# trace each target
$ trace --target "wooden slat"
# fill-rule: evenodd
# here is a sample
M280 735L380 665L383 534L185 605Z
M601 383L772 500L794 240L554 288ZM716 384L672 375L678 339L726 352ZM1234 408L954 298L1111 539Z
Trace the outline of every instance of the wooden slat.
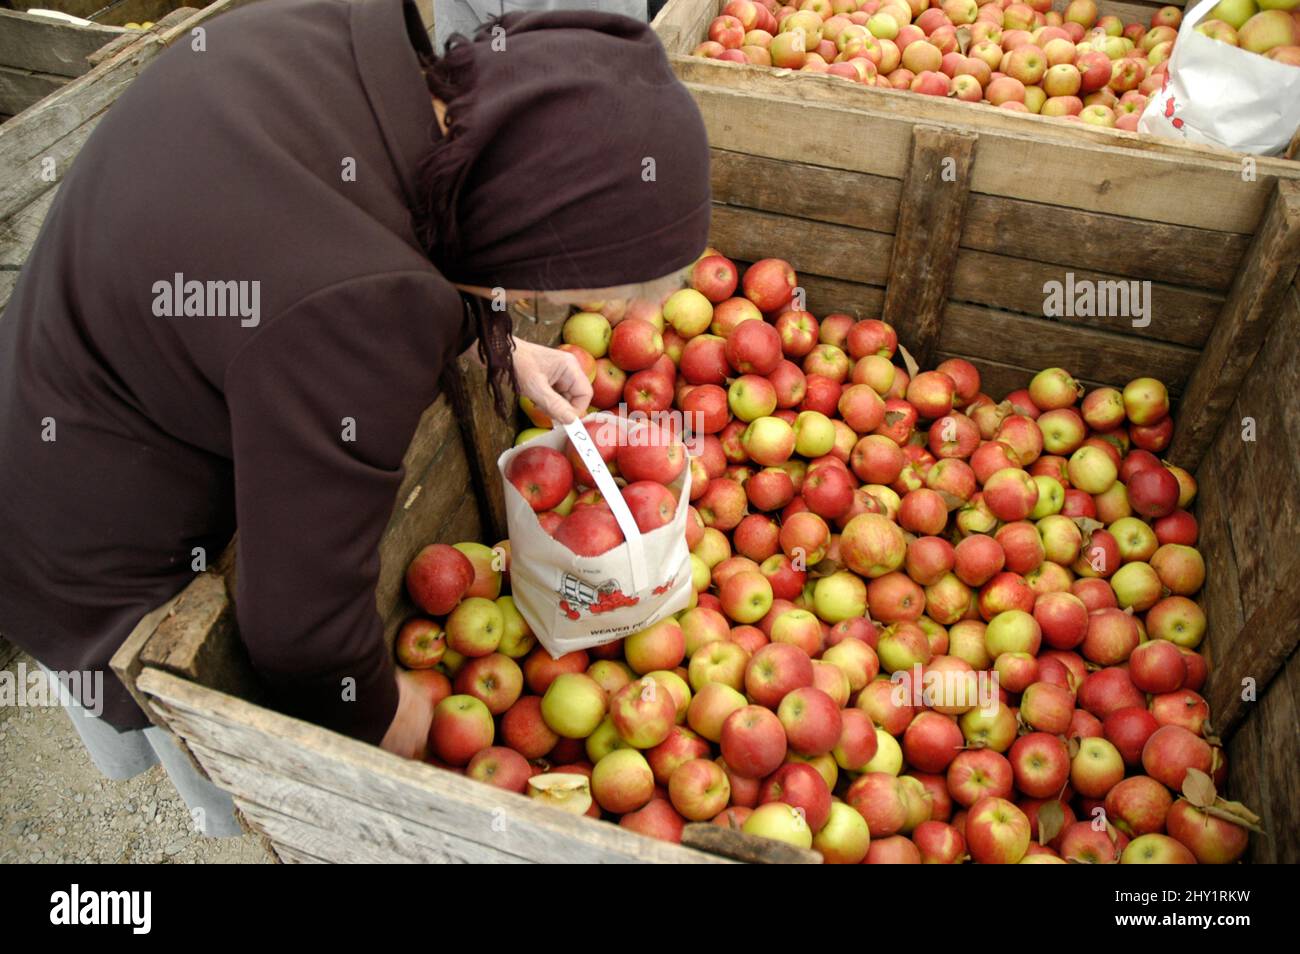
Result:
M1056 282L1064 286L1069 273L1077 286L1091 282L1095 288L1106 283L1138 284L1139 280L1070 266L1054 265L963 249L958 255L951 277L952 298L1042 317L1046 295L1046 282ZM1192 289L1152 282L1147 296L1148 324L1142 328L1134 325L1135 317L1129 315L1063 316L1056 319L1064 323L1111 330L1122 334L1196 347L1203 345L1223 305L1223 295L1215 292ZM1140 285L1135 290L1130 284L1129 289L1144 294Z
M1300 654L1296 654L1271 684L1254 717L1259 723L1260 753L1260 776L1264 781L1261 801L1267 822L1268 838L1254 838L1258 862L1295 865L1300 859L1300 797L1300 760L1297 756L1297 727L1300 722Z
M897 219L902 182L892 178L824 167L802 162L782 161L713 148L711 152L712 195L715 202L891 234Z
M671 0L661 8L651 25L668 53L688 54L698 43L707 38L707 25L720 8L719 0Z
M1123 215L1111 215L996 196L972 194L968 203L961 247L1113 275L1225 291L1249 245L1250 236L1167 224Z
M27 206L0 222L0 269L18 269L25 263L55 196L58 186L47 190Z
M1267 779L1261 776L1260 739L1257 719L1247 717L1227 745L1228 772L1226 797L1241 802L1261 816L1261 827L1271 835L1274 831L1269 812L1271 805L1266 792ZM1271 837L1251 835L1245 859L1257 863L1265 863L1273 848Z
M1243 679L1254 679L1258 700L1271 693L1271 685L1300 642L1300 588L1295 586L1296 573L1300 573L1300 551L1293 551L1291 560L1278 569L1282 582L1247 620L1233 644L1233 650L1219 659L1209 698L1214 729L1228 738L1254 704L1242 701ZM1290 729L1295 733L1297 723L1293 722Z
M952 282L971 176L977 137L970 133L918 125L913 130L908 170L903 181L882 319L895 327L919 364L926 367L938 341L941 323Z
M1187 389L1168 456L1175 463L1193 470L1213 439L1265 337L1270 323L1282 306L1300 263L1300 183L1280 181L1232 288Z
M122 29L95 24L84 26L17 11L0 9L0 65L68 77L78 77L91 69L86 56L120 36Z
M710 232L711 242L731 256L748 262L770 257L786 259L800 275L809 274L865 284L883 285L887 279L892 236L876 232L810 221L799 218L722 205L714 205Z
M1196 509L1199 526L1198 546L1209 570L1199 599L1207 616L1207 630L1201 649L1210 659L1210 668L1205 695L1210 699L1221 690L1218 661L1228 657L1236 640L1242 635L1245 618L1241 603L1239 570L1228 517L1229 501L1224 492L1224 482L1220 462L1226 458L1216 448L1205 459L1195 475L1199 485Z
M884 299L884 288L878 285L872 285L843 281L804 273L799 275L799 285L805 289L809 309L819 318L833 312L843 312L858 318L878 318L882 314Z
M484 534L496 541L507 536L506 508L501 479L497 467L497 457L512 445L517 432L514 416L503 420L499 414L488 382L486 369L475 347L459 357L455 375L447 381L448 395L456 411L471 476L471 485L478 496ZM515 311L515 333L518 338L549 346L557 344L568 309L555 306L542 300L537 320ZM509 407L514 410L518 396L512 394Z
M970 191L1186 226L1238 233L1252 233L1267 203L1270 175L1300 179L1300 166L1280 160L1258 160L1258 180L1243 181L1239 162L1232 153L1188 147L1165 140L1156 143L1124 133L1094 137L1093 132L1031 115L844 83L831 76L790 76L765 68L716 62L696 57L677 57L673 65L699 104L714 147L901 178L910 144L910 128L920 122L976 131L981 137L980 156L972 176ZM793 129L816 129L816 136L791 135Z
M683 845L747 863L760 864L823 864L823 858L820 853L770 839L748 834L709 823L693 823L685 826L682 841Z
M1121 387L1134 378L1145 375L1157 376L1169 386L1171 393L1177 393L1195 366L1197 354L1190 348L1029 317L951 301L946 310L938 348L947 354L977 357L1026 368L1064 367L1081 380Z
M470 783L466 779L254 705L148 667L140 676L139 687L156 698L170 726L190 744L254 761L266 771L364 804L383 806L387 813L437 832L491 845L508 844L512 853L537 861L609 862L720 863L725 859L645 838L618 827L567 815L518 795ZM233 793L248 802L256 801L255 792Z
M37 72L0 65L0 114L17 114L55 91L68 82L68 78L52 74Z

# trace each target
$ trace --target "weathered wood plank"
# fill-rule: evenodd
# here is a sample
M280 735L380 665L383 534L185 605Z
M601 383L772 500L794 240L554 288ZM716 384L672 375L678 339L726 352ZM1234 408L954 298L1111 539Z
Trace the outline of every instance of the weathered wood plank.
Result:
M1122 298L1132 303L1134 293L1144 295L1147 325L1135 325L1138 316L1120 313L1091 316L1062 315L1055 319L1064 323L1110 330L1121 334L1196 347L1202 346L1223 306L1223 294L1152 282L1148 294L1138 280L1072 266L1054 265L964 249L957 256L951 279L952 298L1042 317L1045 305L1047 283L1055 282L1064 287L1072 274L1075 289L1089 282L1102 298L1107 297L1107 290L1124 286Z
M892 235L724 205L714 205L710 233L711 243L729 256L751 262L770 257L786 259L800 275L810 274L866 284L883 285L887 279Z
M69 82L68 78L52 74L37 72L0 65L0 114L14 115L24 110Z
M376 588L376 606L385 626L385 637L390 640L403 621L416 612L405 591L404 576L407 565L419 550L431 542L455 542L478 539L481 534L481 522L460 432L447 396L441 396L424 413L404 459L405 475L382 539L380 575Z
M1184 347L1019 315L951 301L946 309L938 349L950 355L972 356L1030 369L1063 366L1081 380L1123 387L1131 379L1145 375L1157 376L1168 385L1172 394L1178 392L1196 364L1197 352Z
M883 320L895 327L907 342L917 363L927 367L938 339L956 263L977 140L973 133L917 125L913 130L909 164L903 182L885 296Z
M1106 130L1087 130L1041 117L890 90L862 87L817 75L790 76L766 68L716 62L696 57L675 57L674 68L696 98L715 147L899 178L904 174L912 125L928 123L976 131L981 136L980 157L972 173L970 191L1191 227L1243 233L1253 232L1267 203L1270 176L1300 179L1300 166L1280 160L1259 160L1257 181L1244 181L1235 154ZM793 128L816 128L816 137L789 135Z
M0 65L72 78L82 75L91 68L86 58L96 50L120 36L121 28L97 24L80 25L19 11L0 9Z
M1279 568L1279 578L1283 581L1246 621L1239 636L1232 642L1232 651L1219 658L1209 697L1212 709L1212 724L1222 736L1229 737L1253 706L1241 698L1246 679L1253 680L1258 700L1272 694L1275 679L1300 643L1300 589L1295 586L1295 574L1300 572L1300 551L1293 550L1291 562ZM1293 721L1290 729L1294 733L1298 723ZM1277 688L1285 690L1285 680Z
M183 738L216 751L245 756L255 752L257 761L281 776L371 805L383 805L391 814L439 832L494 844L493 820L503 819L515 853L540 862L562 857L569 861L721 862L725 859L644 838L619 827L567 815L516 794L474 785L463 778L425 764L397 757L380 749L214 691L156 669L146 668L138 681L142 690L157 698L170 726Z
M708 823L693 823L685 826L682 841L683 845L743 862L757 864L822 864L824 859L820 853Z
M711 183L714 202L891 234L897 219L902 183L897 179L792 161L784 161L713 148L711 152Z
M1217 444L1196 473L1199 488L1196 510L1199 527L1198 546L1210 571L1199 598L1207 617L1207 630L1201 649L1209 658L1210 668L1205 694L1209 700L1217 693L1235 691L1223 682L1228 676L1220 677L1219 660L1227 658L1236 639L1242 634L1245 618L1241 604L1239 570L1228 518L1228 504L1220 464L1225 459ZM1212 706L1216 722L1222 703Z
M1214 437L1268 331L1269 324L1282 307L1300 264L1300 182L1278 181L1264 217L1230 291L1222 313L1204 349L1200 363L1189 382L1168 456L1175 464L1192 469L1204 454Z
M846 281L809 274L799 274L800 285L805 291L809 309L819 318L834 312L843 312L858 318L877 318L882 314L885 290L881 286Z
M16 270L24 264L37 237L57 191L57 184L52 188L48 189L30 204L7 218L0 221L0 268Z
M673 0L663 6L651 24L665 49L668 53L689 54L702 40L707 39L707 25L722 6L715 0Z
M1267 780L1263 792L1267 812L1269 837L1258 840L1259 860L1267 863L1294 864L1300 861L1300 798L1295 797L1300 790L1300 701L1300 654L1294 654L1286 667L1271 684L1268 693L1255 716L1259 723L1261 777Z
M1120 214L1111 215L990 195L972 194L968 202L961 247L1023 259L1113 275L1221 291L1227 289L1251 238L1246 235L1172 225Z

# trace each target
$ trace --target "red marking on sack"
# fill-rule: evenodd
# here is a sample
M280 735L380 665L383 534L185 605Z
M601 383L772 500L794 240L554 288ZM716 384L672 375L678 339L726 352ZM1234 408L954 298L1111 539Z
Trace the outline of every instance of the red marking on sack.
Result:
M569 620L578 620L580 617L580 613L569 605L568 601L561 600L559 604L560 609Z
M617 590L603 591L599 599L590 606L591 614L596 615L615 610L622 607L636 605L639 601L639 597L630 597Z
M668 591L672 586L675 581L675 576L663 584L653 589L653 594L660 595Z
M1176 108L1174 97L1170 96L1166 101L1164 116L1170 120L1172 125L1176 128L1180 128L1184 125L1184 121L1179 118L1174 118L1174 112Z

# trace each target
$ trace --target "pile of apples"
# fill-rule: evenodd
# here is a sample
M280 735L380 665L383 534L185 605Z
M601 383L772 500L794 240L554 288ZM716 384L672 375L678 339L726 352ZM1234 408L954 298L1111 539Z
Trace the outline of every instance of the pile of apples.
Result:
M1211 38L1266 57L1289 66L1300 66L1300 0L1243 0L1223 0L1210 11L1209 17L1195 27L1197 31Z
M693 54L701 57L833 75L852 82L945 97L1133 132L1150 96L1162 88L1183 11L1170 5L1154 12L1149 24L1125 23L1115 15L1100 16L1095 0L1072 0L1063 12L1054 11L1050 0L804 0L784 5L775 0L729 0ZM1292 63L1299 52L1273 23L1249 32L1250 43L1276 46L1270 57ZM1231 43L1232 28L1217 20L1217 35ZM1223 6L1254 5L1254 0L1224 0ZM1295 26L1287 12L1268 14ZM1264 0L1268 3L1296 5L1296 0Z
M1194 599L1205 579L1190 474L1157 458L1174 430L1166 388L1153 377L1087 391L1062 368L1048 368L1001 401L983 393L978 368L958 358L921 372L884 321L804 311L797 275L784 260L764 259L744 270L711 248L693 265L690 284L660 302L594 302L568 319L562 335L593 381L595 410L634 405L672 443L688 449L692 600L685 610L623 640L554 658L539 646L508 598L508 546L426 547L407 572L408 590L427 615L407 623L398 640L399 661L424 673L436 703L427 760L467 776L660 839L679 842L686 822L709 822L814 850L833 863L1233 862L1243 856L1255 815L1215 793L1227 769L1203 696L1205 617ZM579 477L561 498L558 484L533 506L560 528L578 512ZM630 488L640 482L615 447L610 468Z

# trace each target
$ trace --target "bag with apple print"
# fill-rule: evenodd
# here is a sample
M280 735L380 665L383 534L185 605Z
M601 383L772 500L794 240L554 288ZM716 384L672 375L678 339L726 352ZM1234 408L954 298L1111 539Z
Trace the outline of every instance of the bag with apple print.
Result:
M692 590L691 567L685 534L690 488L690 466L685 466L667 486L678 502L670 522L643 534L583 421L572 423L504 452L497 461L503 479L511 552L510 579L514 603L545 649L554 656L602 645L635 633L688 606ZM530 447L544 446L562 452L570 442L616 519L624 541L597 556L578 556L541 527L538 515L506 475L510 462ZM614 414L597 413L584 420L617 429L622 441L634 423Z
M1257 155L1281 155L1300 126L1300 64L1275 59L1201 34L1196 28L1208 19L1219 0L1201 0L1185 14L1169 60L1165 85L1152 95L1138 123L1138 132L1223 147ZM1263 20L1252 17L1241 29L1255 47L1300 47L1300 5L1296 11L1262 10ZM1242 16L1254 7L1243 3Z

